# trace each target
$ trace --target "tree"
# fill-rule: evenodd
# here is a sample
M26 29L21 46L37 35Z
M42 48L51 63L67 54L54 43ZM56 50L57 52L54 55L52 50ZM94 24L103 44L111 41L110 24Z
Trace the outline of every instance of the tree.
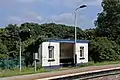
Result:
M2 40L4 45L6 45L7 49L8 49L8 53L9 57L14 58L18 56L19 50L19 46L18 48L19 42L18 43L19 39L18 40L19 36L17 34L18 30L19 32L19 28L16 24L12 25L14 24L9 24L5 29L4 33L2 34L1 39Z
M24 52L25 61L24 61L26 65L26 66L31 65L32 65L33 61L34 61L33 57L34 53L38 53L39 45L43 42L47 40L45 37L42 37L40 36L36 39L38 40L33 41L31 44L27 46L25 51Z
M8 52L7 49L6 44L5 46L2 42L2 40L0 40L0 60L4 59L8 56L7 53Z
M95 33L95 29L87 29L84 31L85 35L85 39L90 40L95 39L96 35Z
M96 29L96 33L99 37L103 36L104 38L104 36L110 38L108 39L116 40L116 39L120 41L120 0L103 0L102 3L103 11L102 12L98 14L97 20L95 21Z
M89 59L93 60L95 62L109 61L120 60L120 46L113 41L107 39L107 37L97 37L99 38L95 38L95 39L90 41L89 46Z

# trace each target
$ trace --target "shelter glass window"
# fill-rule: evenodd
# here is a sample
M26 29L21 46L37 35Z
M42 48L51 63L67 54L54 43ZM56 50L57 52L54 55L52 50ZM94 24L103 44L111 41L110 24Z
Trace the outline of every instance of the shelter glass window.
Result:
M84 46L80 47L80 58L84 58L84 47L82 47Z
M49 59L54 59L54 46L48 46L49 55Z

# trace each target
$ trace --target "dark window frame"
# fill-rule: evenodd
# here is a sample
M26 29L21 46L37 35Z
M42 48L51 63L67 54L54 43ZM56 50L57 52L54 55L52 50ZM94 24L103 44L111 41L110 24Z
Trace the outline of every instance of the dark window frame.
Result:
M48 46L48 58L49 60L47 61L55 61L54 56L54 46Z
M85 53L83 52L85 51L84 48L85 50L84 46L80 46L80 59L85 59L84 56Z

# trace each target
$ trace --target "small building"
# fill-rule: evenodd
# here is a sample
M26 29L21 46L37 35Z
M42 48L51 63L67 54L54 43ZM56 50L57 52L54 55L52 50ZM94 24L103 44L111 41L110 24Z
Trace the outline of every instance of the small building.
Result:
M73 40L51 40L51 39L47 41L42 43L41 45L40 43L38 54L39 52L39 57L41 66L44 67L59 67L67 65L80 65L82 63L87 63L88 61L88 41L86 40L77 40L76 43L76 51L75 48L75 41Z

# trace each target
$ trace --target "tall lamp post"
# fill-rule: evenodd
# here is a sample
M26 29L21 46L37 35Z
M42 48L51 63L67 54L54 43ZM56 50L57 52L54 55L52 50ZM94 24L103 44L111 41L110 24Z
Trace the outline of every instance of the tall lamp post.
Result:
M20 30L19 33L19 44L20 42L19 51L19 68L21 73L22 65L22 55L21 55L22 53L22 49L21 48L22 44L21 33L23 30ZM30 32L30 29L27 30ZM30 36L31 36L31 35L30 34Z
M19 54L19 68L21 73L21 36L20 38L21 29L19 32L19 42L20 44L19 49L20 47Z
M75 31L75 35L74 33L75 37L75 41L74 52L74 64L76 64L76 46L77 34L76 28L77 26L77 18L76 11L80 9L80 8L84 8L88 6L85 5L82 5L80 6L74 10L74 19Z

